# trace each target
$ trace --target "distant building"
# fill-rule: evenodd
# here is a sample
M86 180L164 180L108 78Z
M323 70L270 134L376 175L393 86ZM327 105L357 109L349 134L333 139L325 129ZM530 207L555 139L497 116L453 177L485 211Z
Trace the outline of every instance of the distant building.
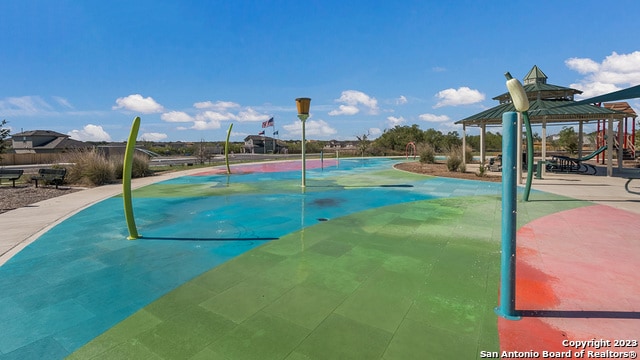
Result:
M248 153L257 154L272 153L287 153L288 149L287 144L284 142L271 137L258 135L248 135L244 140L243 152Z
M331 140L324 144L323 150L327 151L332 150L351 150L356 151L358 148L358 142L356 141L345 141Z
M46 130L32 130L13 134L11 138L12 143L12 147L16 154L41 153L59 153L71 150L93 148L93 145L76 140L71 139L69 135L62 134L54 131Z

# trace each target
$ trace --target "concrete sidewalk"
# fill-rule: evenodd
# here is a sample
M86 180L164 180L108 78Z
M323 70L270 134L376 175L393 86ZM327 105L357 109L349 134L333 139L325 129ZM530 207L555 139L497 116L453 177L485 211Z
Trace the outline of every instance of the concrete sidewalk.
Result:
M546 173L542 179L534 179L532 186L533 189L547 192L582 200L592 201L592 202L636 213L640 213L640 179L633 180L628 184L629 192L625 187L629 177L636 178L640 178L640 169L630 169L626 168L621 172L614 168L614 176L610 177L600 175L605 171L599 171L597 175L586 175L566 173ZM530 200L535 200L535 193L531 195Z

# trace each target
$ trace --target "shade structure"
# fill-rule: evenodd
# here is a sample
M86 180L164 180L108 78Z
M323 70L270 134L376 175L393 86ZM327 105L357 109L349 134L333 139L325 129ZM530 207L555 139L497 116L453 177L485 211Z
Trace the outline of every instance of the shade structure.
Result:
M635 98L640 98L640 85L636 85L636 86L602 95L582 100L577 102L577 104L594 103L607 102L623 100Z

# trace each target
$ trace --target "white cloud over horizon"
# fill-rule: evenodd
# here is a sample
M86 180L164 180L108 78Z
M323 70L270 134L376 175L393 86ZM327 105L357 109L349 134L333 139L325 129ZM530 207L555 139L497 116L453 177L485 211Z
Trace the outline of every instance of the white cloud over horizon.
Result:
M575 97L578 99L587 98L604 94L640 84L640 51L635 51L628 54L619 54L615 51L600 62L587 58L578 58L576 57L565 60L565 64L568 68L577 72L585 77L576 83L570 84L570 87L583 91L583 94Z
M199 109L207 109L219 111L224 111L231 108L241 107L238 103L227 101L216 101L215 103L210 101L206 101L202 102L197 102L193 104L194 108Z
M56 96L52 96L53 99L60 105L66 108L70 109L74 109L74 108L67 99L62 97Z
M354 115L360 112L361 106L368 110L368 114L374 115L379 113L378 103L376 99L360 91L354 90L346 90L341 93L341 97L335 100L337 103L342 103L338 108L333 110L327 114L331 116L346 115Z
M111 141L111 136L99 125L87 124L80 130L72 130L66 134L72 139L82 141Z
M398 117L390 116L388 117L387 118L387 122L391 128L402 124L406 122L406 121L402 116Z
M19 97L7 97L0 100L0 111L3 116L34 116L50 112L54 109L50 105L39 96L23 96Z
M148 97L144 98L141 94L133 94L128 96L116 99L116 104L111 108L114 110L122 109L141 113L146 114L159 113L164 111L164 107L155 101L152 97Z
M194 118L192 117L188 114L184 112L178 111L169 111L171 112L163 113L161 116L161 120L168 122L189 122L194 121Z
M307 138L310 136L326 137L337 134L337 130L329 125L328 123L323 120L306 120L305 130L305 134ZM302 132L302 121L296 121L282 126L287 131L290 136L301 136Z
M445 122L450 120L449 116L443 115L438 115L427 113L419 115L419 119L420 119L427 122L433 122L438 123Z
M168 135L163 133L151 132L147 132L149 133L144 133L139 136L137 140L144 141L160 141L164 140L168 138Z
M479 91L468 87L461 87L457 89L450 88L443 90L437 93L436 96L439 100L437 104L432 108L438 108L448 106L453 106L468 105L478 103L485 99L485 95Z

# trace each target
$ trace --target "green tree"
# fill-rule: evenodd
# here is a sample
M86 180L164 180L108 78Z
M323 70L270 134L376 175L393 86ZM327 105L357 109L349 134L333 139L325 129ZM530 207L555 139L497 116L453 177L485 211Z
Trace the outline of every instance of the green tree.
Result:
M443 149L452 149L456 147L460 147L462 145L462 141L460 136L457 131L451 131L453 132L449 132L445 135L443 135L442 144Z
M369 135L369 132L366 133L361 136L355 136L358 140L358 149L361 154L362 157L364 157L364 154L368 147L370 142L368 139Z
M420 143L424 142L425 133L420 129L418 125L414 124L411 126L403 126L397 125L391 129L385 130L381 136L375 140L374 144L376 148L386 149L396 153L405 151L406 147L409 142Z
M573 127L564 126L559 133L558 145L563 149L571 154L575 153L578 147L578 136L575 131Z
M424 142L432 146L436 153L441 153L445 151L444 142L444 135L439 131L431 128L424 131Z
M1 154L4 153L7 147L5 140L9 137L10 131L10 129L4 127L7 123L7 121L3 119L0 123L0 160L2 160L2 158Z

